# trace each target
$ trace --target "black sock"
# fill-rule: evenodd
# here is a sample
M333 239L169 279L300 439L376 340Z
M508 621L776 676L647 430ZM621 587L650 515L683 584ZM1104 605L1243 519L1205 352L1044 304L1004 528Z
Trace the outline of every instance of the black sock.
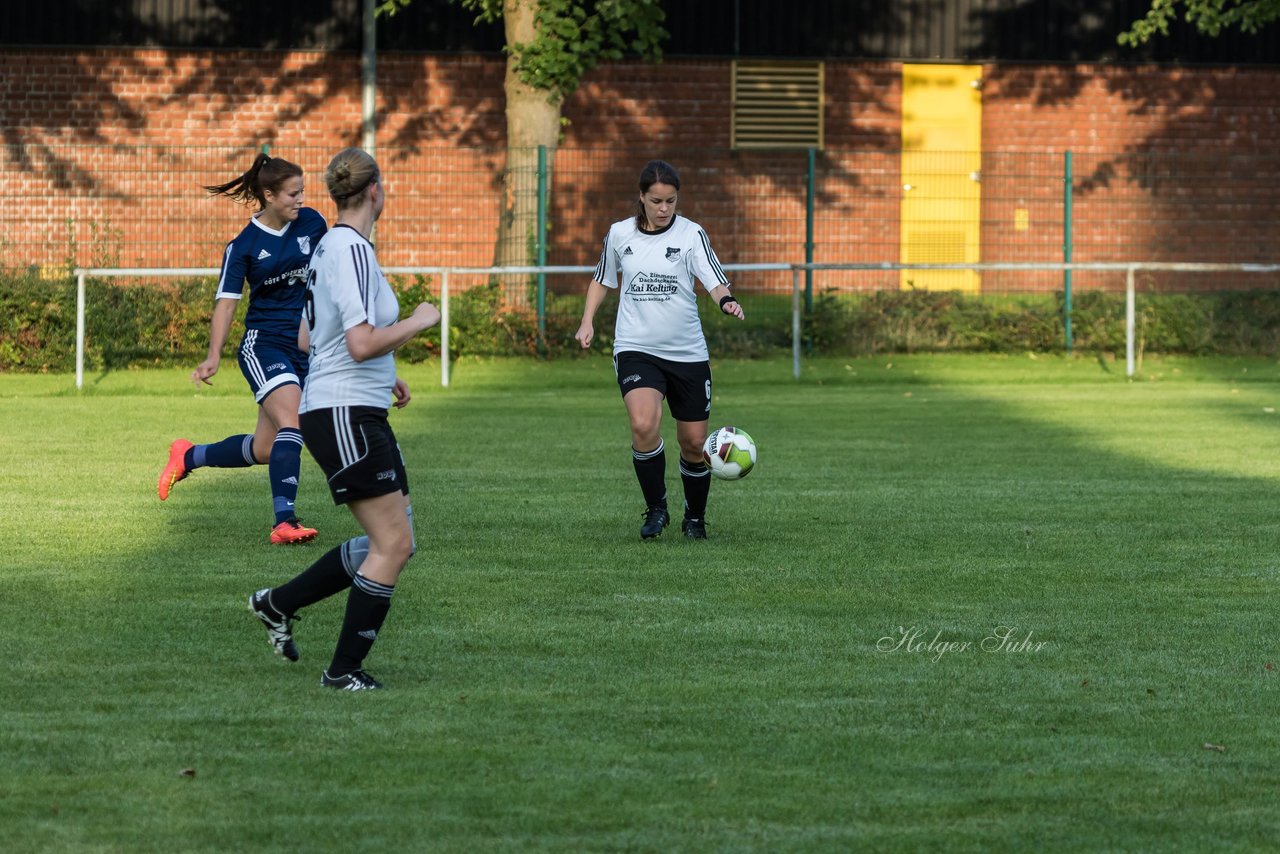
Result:
M327 598L348 588L368 551L368 540L365 535L348 541L330 550L300 574L272 591L272 604L284 614L292 616L303 608Z
M706 463L700 460L696 462L689 462L682 457L679 462L679 467L685 495L685 516L689 518L703 519L705 515L711 480L710 471Z
M373 582L358 574L349 589L347 606L334 657L327 672L332 677L344 675L360 669L374 642L388 612L394 587Z
M653 451L641 452L633 448L633 464L647 506L665 506L666 501L664 444L660 438L659 445Z

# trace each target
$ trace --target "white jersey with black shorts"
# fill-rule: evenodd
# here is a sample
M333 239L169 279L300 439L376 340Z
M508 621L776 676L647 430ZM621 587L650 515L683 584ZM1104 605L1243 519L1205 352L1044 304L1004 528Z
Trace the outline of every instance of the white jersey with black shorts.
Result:
M378 265L372 244L355 229L341 224L328 231L314 250L310 264L305 315L310 337L310 370L300 404L300 420L305 444L328 479L335 504L399 491L409 494L401 453L386 416L396 378L393 352L357 363L348 350L345 331L362 324L385 328L399 320L399 301Z
M711 399L711 377L708 351L698 311L696 283L700 282L706 291L730 285L702 227L677 214L662 231L642 232L633 217L613 224L606 235L603 251L593 279L610 289L620 289L614 344L614 364L622 396L636 388L654 388L664 396L675 420L697 422L709 418Z
M709 356L698 312L695 280L700 281L706 291L729 283L704 230L697 224L677 214L663 230L645 233L638 227L634 217L614 223L606 235L603 251L594 275L594 280L611 289L620 288L613 352L638 351L672 361L685 362L706 361Z
M346 343L346 331L360 324L382 327L390 326L399 319L399 302L378 264L372 244L354 228L339 224L325 234L315 249L310 264L305 312L310 334L310 372L301 400L300 413L319 408L361 405L385 408L390 405L396 373L393 353L358 362L351 356Z

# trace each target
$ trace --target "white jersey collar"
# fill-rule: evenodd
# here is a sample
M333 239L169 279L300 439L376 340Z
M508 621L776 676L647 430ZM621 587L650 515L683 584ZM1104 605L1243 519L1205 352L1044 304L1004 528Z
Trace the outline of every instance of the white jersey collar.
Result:
M296 220L286 222L283 227L278 230L269 227L262 223L259 219L261 212L254 214L251 218L251 222L264 231L276 237L280 237L287 233L290 227Z

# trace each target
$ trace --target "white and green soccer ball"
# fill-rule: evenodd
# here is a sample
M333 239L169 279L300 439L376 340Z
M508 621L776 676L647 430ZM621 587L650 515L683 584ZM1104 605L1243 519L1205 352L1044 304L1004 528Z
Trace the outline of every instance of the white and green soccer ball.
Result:
M731 426L724 426L710 433L704 444L703 456L713 475L724 480L738 480L751 472L757 462L757 446L753 439L742 429Z

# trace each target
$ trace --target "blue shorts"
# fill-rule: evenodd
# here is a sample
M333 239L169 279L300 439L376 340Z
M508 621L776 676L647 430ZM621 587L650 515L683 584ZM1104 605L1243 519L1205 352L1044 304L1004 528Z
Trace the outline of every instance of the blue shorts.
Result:
M296 347L283 344L277 339L260 339L260 330L248 329L238 350L238 363L258 403L262 402L271 392L284 385L291 384L301 387L307 375L309 364L307 354Z

